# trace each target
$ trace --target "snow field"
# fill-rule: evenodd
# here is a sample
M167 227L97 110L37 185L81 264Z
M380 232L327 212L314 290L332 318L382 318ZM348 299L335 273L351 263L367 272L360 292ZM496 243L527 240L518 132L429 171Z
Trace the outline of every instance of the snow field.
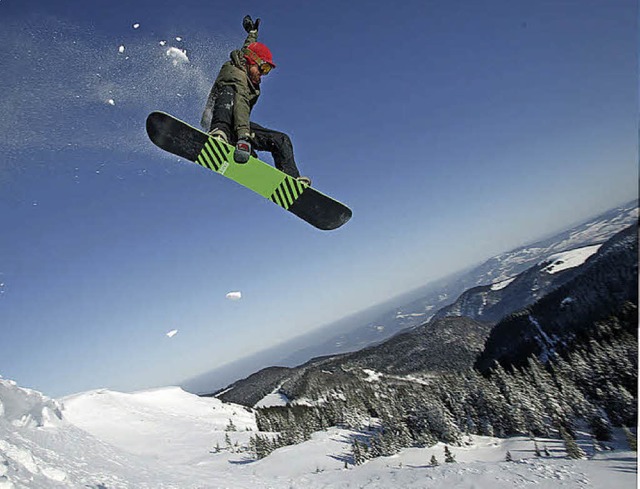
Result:
M586 436L578 441L592 460L567 460L562 441L537 438L539 449L548 448L549 457L535 457L533 441L526 437L504 439L471 436L463 447L450 446L457 463L444 464L444 444L426 448L408 448L393 456L372 459L359 466L352 466L351 439L359 433L334 427L314 434L311 439L298 445L280 448L264 459L255 462L246 451L248 440L257 428L253 414L242 407L224 403L214 398L200 398L175 387L150 390L127 394L105 390L92 391L55 401L35 392L0 379L0 401L4 407L0 419L0 488L191 488L276 489L305 488L438 488L447 487L499 489L534 486L539 489L628 488L636 487L637 462L636 453L625 450L621 432L610 445L616 450L595 452ZM52 410L52 406L61 408L53 420L41 414ZM429 465L432 455L439 461L438 467ZM511 453L514 462L505 462L506 451ZM237 431L228 431L230 420Z
M583 264L593 255L598 251L601 245L594 245L568 251L563 253L559 253L551 256L543 262L550 264L543 270L550 274L554 274L564 270L576 267Z

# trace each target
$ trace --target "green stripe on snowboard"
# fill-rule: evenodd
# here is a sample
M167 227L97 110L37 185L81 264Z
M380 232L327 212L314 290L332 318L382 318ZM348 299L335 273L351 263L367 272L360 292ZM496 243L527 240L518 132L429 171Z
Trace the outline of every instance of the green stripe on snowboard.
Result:
M306 185L287 175L283 174L274 168L261 162L254 157L250 157L247 163L239 164L233 160L233 147L219 140L209 138L204 145L196 160L202 166L217 172L254 191L285 209L289 209L305 190Z

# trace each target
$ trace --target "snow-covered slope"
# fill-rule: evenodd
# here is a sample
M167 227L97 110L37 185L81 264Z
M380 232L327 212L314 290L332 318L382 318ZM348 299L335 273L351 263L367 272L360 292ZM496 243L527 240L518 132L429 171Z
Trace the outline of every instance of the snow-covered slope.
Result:
M94 488L177 488L287 489L294 488L381 488L466 487L501 489L533 485L541 489L564 488L575 489L588 487L630 489L636 486L636 453L622 450L622 445L610 444L621 449L608 452L597 452L592 460L571 461L565 458L561 441L538 438L539 447L547 446L550 456L535 458L533 442L527 438L500 439L475 436L468 446L450 447L458 463L444 464L444 446L439 444L429 448L410 448L392 457L382 457L355 467L351 464L350 441L355 432L334 428L314 434L311 440L299 445L280 448L261 461L254 461L247 453L237 449L211 450L227 434L241 446L248 429L255 429L253 417L247 410L209 398L200 398L176 388L159 389L129 394L100 390L68 397L61 403L0 378L0 488ZM230 418L239 431L226 432ZM592 454L589 440L581 440L586 452ZM441 463L436 468L429 465L432 455ZM512 454L514 462L504 462L507 450Z
M601 245L594 245L592 246L584 247L553 255L544 261L549 265L542 270L545 272L551 274L555 274L562 271L582 265L587 259L595 254L599 249Z
M124 393L105 390L94 391L64 398L64 416L68 421L98 438L126 451L171 463L189 464L198 463L211 457L209 453L216 445L225 446L225 436L228 432L234 444L246 445L251 431L257 431L254 415L241 406L226 404L215 398L203 398L187 393L176 386L133 393ZM233 431L229 431L230 420L233 424Z
M164 479L171 475L162 466L152 465L142 458L126 453L107 444L66 421L60 409L60 403L34 391L18 387L14 382L0 379L0 468L0 489L27 488L39 488L86 487L97 488L138 487L142 488L167 487L150 482Z

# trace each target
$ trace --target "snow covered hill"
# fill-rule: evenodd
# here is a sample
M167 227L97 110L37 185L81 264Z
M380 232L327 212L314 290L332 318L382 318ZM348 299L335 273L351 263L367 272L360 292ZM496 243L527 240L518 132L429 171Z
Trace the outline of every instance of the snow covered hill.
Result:
M358 433L336 428L317 433L307 442L277 450L265 459L256 462L242 449L250 431L255 429L253 414L244 409L209 398L200 398L176 388L159 389L130 394L101 390L80 394L56 401L34 391L17 386L14 382L0 379L0 489L34 488L39 489L72 488L112 489L117 488L229 488L234 489L289 488L379 488L468 487L502 489L532 485L544 489L563 487L568 489L613 487L624 489L635 487L637 464L635 453L624 450L621 437L609 444L617 450L593 453L587 440L580 441L587 452L596 455L590 460L568 460L559 440L537 438L538 446L548 448L549 457L535 457L533 441L525 437L506 439L475 437L462 447L450 447L458 463L444 464L444 445L407 449L392 457L382 457L355 467L351 464L350 439ZM227 434L240 446L229 449L223 444ZM438 467L429 465L432 455L441 463ZM512 455L514 462L504 462L507 450ZM230 419L239 431L227 431ZM217 442L223 447L218 452L213 448Z
M0 489L27 488L89 487L94 488L131 487L163 487L150 483L152 477L156 480L161 480L172 475L163 467L113 447L68 422L61 411L61 404L37 392L18 387L14 382L0 379Z
M224 447L226 435L230 437L231 444L246 446L251 432L257 430L254 415L241 406L225 404L214 398L201 398L188 393L177 387L171 387L131 393L123 393L106 390L99 390L64 398L64 416L68 421L98 438L128 452L157 459L167 463L197 464L210 458L210 450L217 446Z

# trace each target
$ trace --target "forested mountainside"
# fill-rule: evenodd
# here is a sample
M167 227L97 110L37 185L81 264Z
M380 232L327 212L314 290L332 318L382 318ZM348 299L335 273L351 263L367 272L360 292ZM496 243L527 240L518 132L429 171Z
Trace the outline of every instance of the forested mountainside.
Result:
M438 318L373 347L349 354L319 358L297 368L278 371L271 385L287 403L257 409L257 419L262 430L281 432L276 439L255 438L257 452L266 453L279 446L304 440L314 431L333 425L347 426L362 430L362 444L355 443L353 449L361 457L388 455L405 446L432 444L437 441L460 444L464 434L505 435L520 433L544 434L559 433L570 438L577 423L587 423L598 443L606 443L613 426L635 425L637 421L637 226L632 226L612 238L582 265L571 279L530 306L509 316L495 326L464 317ZM258 374L252 380L264 393L268 390ZM225 400L241 382L218 395Z

